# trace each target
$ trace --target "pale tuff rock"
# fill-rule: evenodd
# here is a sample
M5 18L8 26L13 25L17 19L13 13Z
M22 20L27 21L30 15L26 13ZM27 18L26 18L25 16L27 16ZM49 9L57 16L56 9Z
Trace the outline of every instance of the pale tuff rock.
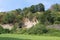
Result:
M4 25L0 24L4 29L9 29L10 31L13 27L13 25L11 24L2 24Z
M23 20L23 25L20 27L26 28L30 28L37 24L38 22L39 21L35 18L34 17L31 21L29 18L23 18L22 22ZM10 30L15 26L12 24L0 24L4 29L8 29ZM18 26L17 25L17 27L18 27Z
M25 28L30 28L37 24L38 22L36 18L33 18L31 22L29 19L30 18L26 18L24 19L24 23L25 27L24 25Z

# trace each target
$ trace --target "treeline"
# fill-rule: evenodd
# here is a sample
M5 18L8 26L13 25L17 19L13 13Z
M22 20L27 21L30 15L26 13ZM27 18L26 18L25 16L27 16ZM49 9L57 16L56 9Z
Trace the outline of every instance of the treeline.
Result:
M8 12L0 12L0 23L6 24L6 23L15 23L15 22L20 22L20 20L22 20L22 17L28 17L29 15L35 15L33 13L36 13L36 12L44 12L45 11L45 8L44 5L41 3L37 5L33 5L31 7L25 8L22 10L20 9L13 10ZM30 14L29 13L30 13ZM28 15L29 14L29 15Z
M59 22L60 18L60 17L55 15L59 15L60 9L60 4L55 4L51 6L52 7L47 10L45 10L45 6L41 3L40 4L34 5L30 6L32 7L27 7L22 10L20 9L18 9L6 12L0 12L0 23L4 24L13 23L13 24L17 22L17 23L23 21L21 20L25 17L31 18L30 19L34 17L35 16L37 16L35 17L43 23L44 21L47 22L45 21L49 22L53 22L52 23L56 20L58 20ZM38 14L38 12L39 12L39 13ZM58 17L58 18L57 19L57 17Z

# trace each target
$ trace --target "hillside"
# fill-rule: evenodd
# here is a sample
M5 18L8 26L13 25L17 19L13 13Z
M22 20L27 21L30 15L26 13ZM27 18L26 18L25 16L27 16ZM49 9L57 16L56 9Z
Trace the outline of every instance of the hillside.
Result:
M48 33L48 34L52 32L53 32L53 33L57 31L59 33L60 30L57 29L60 29L60 4L55 4L51 6L48 10L45 10L45 8L44 4L40 3L39 4L30 6L31 7L26 7L23 9L19 9L21 8L13 10L6 12L0 12L0 33L13 33L26 34L24 33L29 34L39 34L37 35ZM53 29L54 29L54 30L53 31ZM51 30L52 30L52 31L51 32Z

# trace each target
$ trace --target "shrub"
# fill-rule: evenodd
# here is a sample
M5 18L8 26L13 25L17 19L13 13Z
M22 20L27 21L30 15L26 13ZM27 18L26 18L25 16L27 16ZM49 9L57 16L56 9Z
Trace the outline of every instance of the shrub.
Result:
M8 29L2 29L5 31L2 33L10 33L10 30Z
M59 36L60 38L60 30L56 29L52 28L54 29L48 29L48 33L46 34L43 35L54 36Z
M37 25L33 27L28 30L28 34L38 34L47 33L48 31L45 26L41 24L42 25L38 24Z
M55 21L54 23L56 24L60 24L60 21Z
M4 28L3 30L2 26L0 26L0 34L3 33L3 32Z
M15 15L11 13L8 13L3 17L2 22L3 24L12 23L15 21Z
M14 26L10 32L11 33L16 33L17 31L17 25L14 25Z
M0 25L0 34L5 33L10 33L10 30L8 29L3 29L2 25L1 27Z
M20 28L20 34L25 34L26 33L27 35L27 29Z

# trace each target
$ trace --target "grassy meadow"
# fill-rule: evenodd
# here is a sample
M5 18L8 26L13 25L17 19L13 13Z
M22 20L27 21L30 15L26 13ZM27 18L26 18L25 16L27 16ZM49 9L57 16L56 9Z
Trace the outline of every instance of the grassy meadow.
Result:
M44 36L32 35L27 35L21 34L23 35L19 34L0 34L0 40L60 40L60 37L50 36Z

